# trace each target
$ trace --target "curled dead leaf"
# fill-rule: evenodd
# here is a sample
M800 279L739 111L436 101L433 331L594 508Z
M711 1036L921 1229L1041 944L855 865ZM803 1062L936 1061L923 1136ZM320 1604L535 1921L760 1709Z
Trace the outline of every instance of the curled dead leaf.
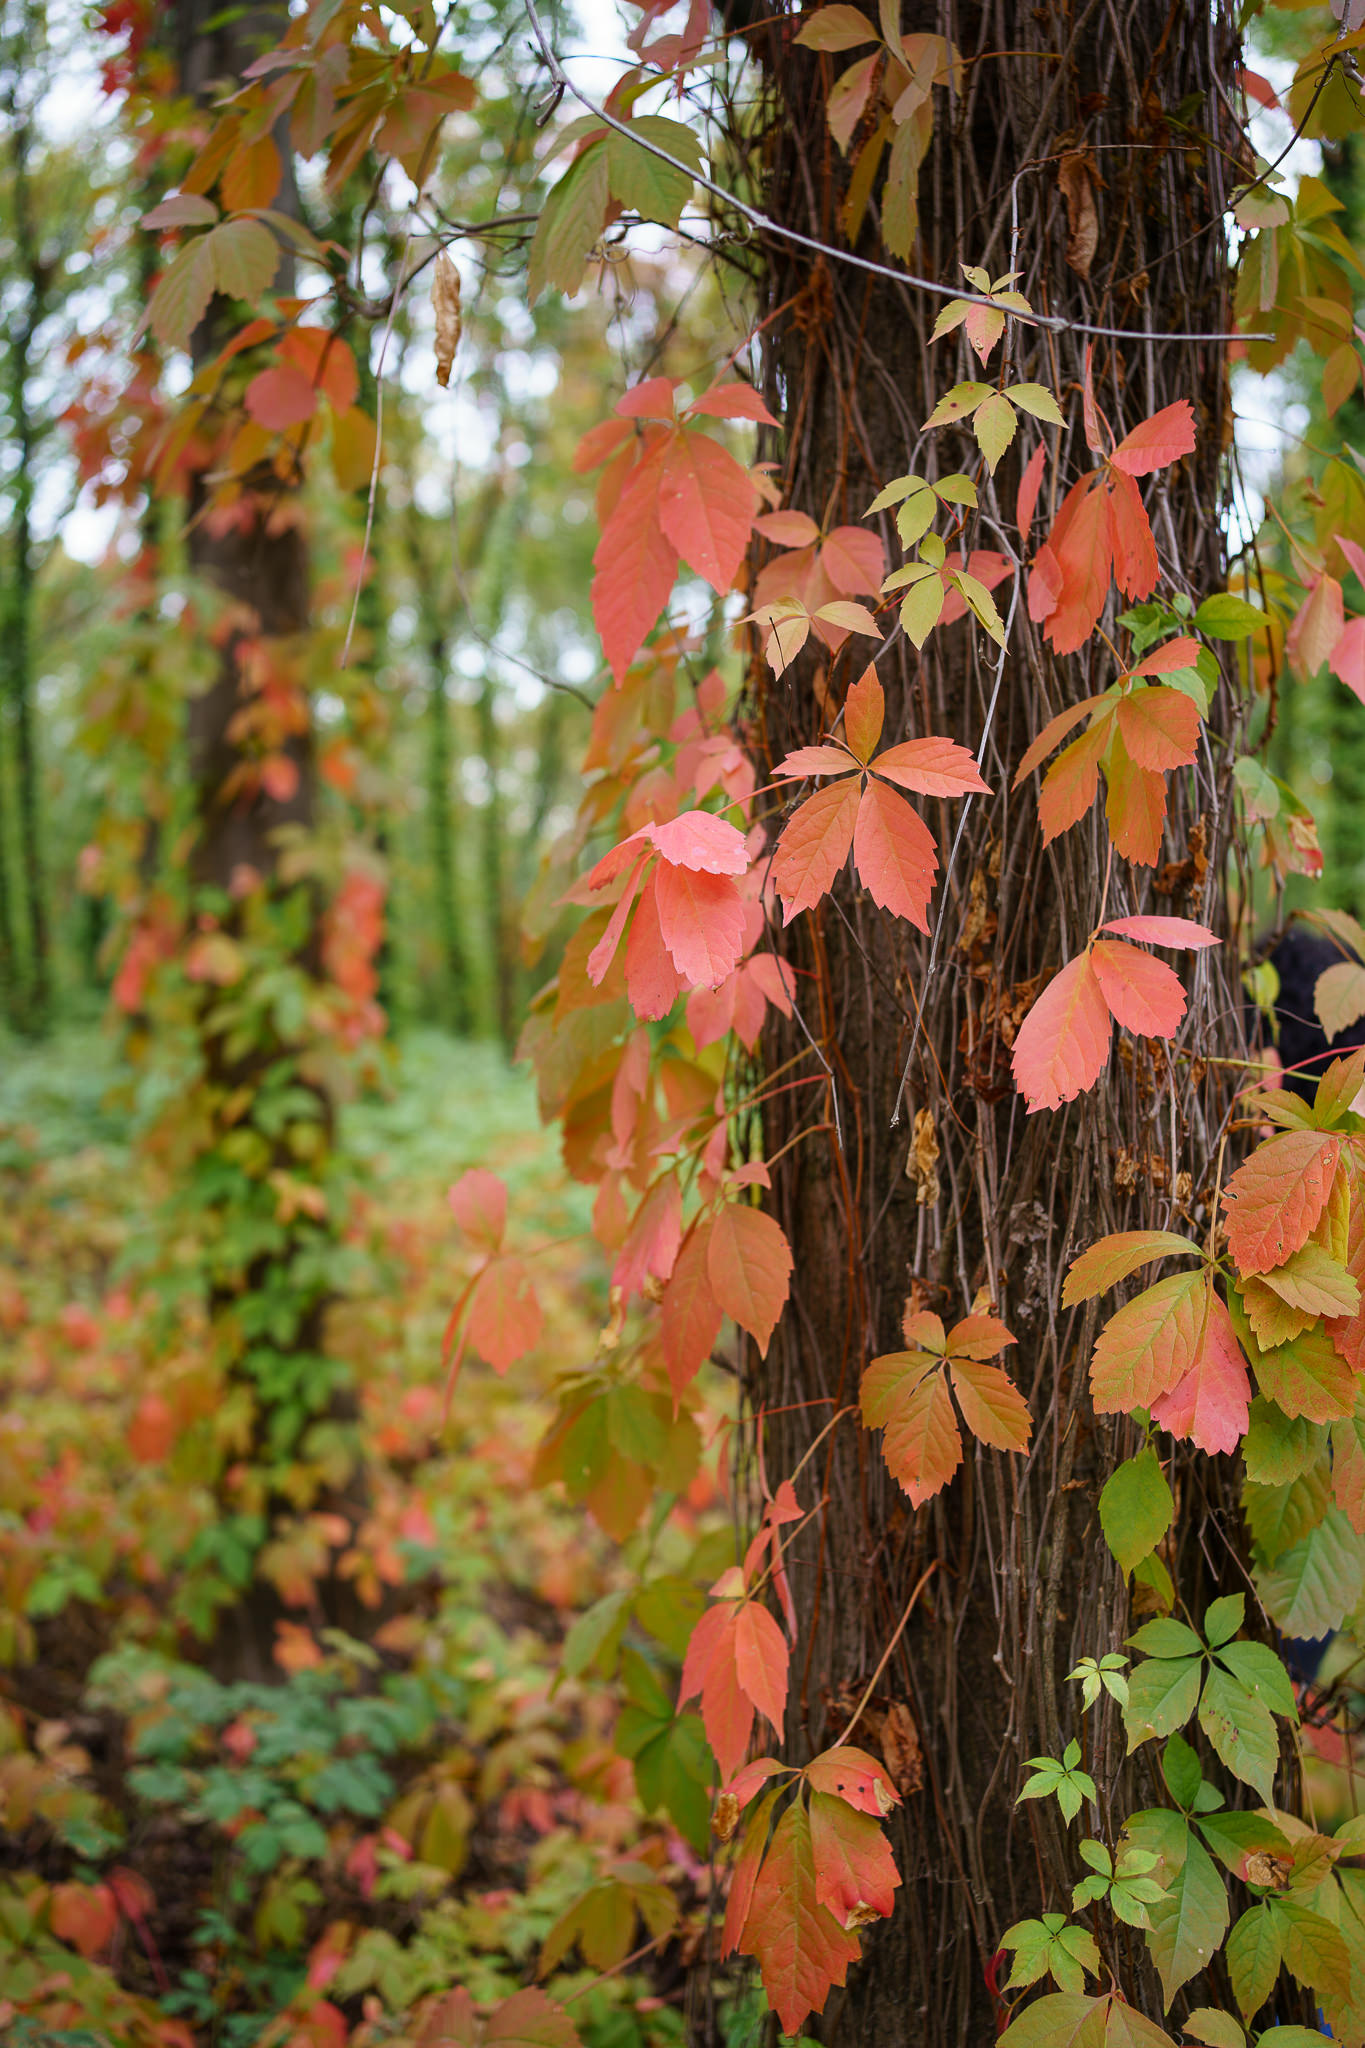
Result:
M437 383L443 388L448 387L453 361L462 330L461 292L459 272L443 249L436 257L432 276L431 297L435 318L435 346Z
M845 1929L851 1931L884 1917L877 1908L859 1900L850 1910L844 1922Z
M717 1800L713 1818L713 1830L721 1844L729 1843L735 1832L741 1810L739 1798L734 1793L722 1793Z
M1292 1862L1265 1852L1253 1852L1246 1857L1242 1873L1244 1881L1252 1885L1284 1891L1293 1872Z
M911 1146L907 1162L907 1176L916 1181L916 1201L918 1206L932 1206L940 1200L941 1188L937 1168L940 1151L932 1112L925 1107L915 1113Z
M885 1711L880 1732L880 1745L884 1761L895 1785L902 1795L909 1795L923 1788L923 1759L916 1725L908 1706L900 1701L893 1701Z
M1083 279L1088 279L1098 243L1099 227L1094 195L1095 171L1089 152L1084 150L1069 150L1061 156L1058 179L1067 213L1068 233L1065 262Z

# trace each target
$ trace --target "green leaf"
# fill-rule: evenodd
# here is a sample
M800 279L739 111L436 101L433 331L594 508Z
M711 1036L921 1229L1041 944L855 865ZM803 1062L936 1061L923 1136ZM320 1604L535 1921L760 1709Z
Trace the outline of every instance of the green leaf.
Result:
M1061 426L1065 424L1064 417L1051 390L1038 383L1024 382L1008 386L1006 394L1013 404L1036 418L1053 425Z
M210 231L205 240L213 258L216 289L227 297L243 301L255 312L259 310L259 302L275 276L281 252L275 237L262 222L250 218L235 218Z
M1352 1966L1349 1952L1338 1927L1291 1896L1267 1901L1275 1922L1284 1963L1296 1980L1320 1998L1347 2001L1351 1996Z
M975 435L992 476L1017 431L1017 416L1009 398L999 392L992 392L976 409L973 421Z
M563 1671L570 1677L578 1678L600 1661L602 1675L610 1678L615 1670L617 1649L628 1618L629 1590L620 1590L604 1596L576 1618L565 1637L561 1658Z
M1219 1646L1215 1659L1226 1666L1243 1686L1260 1697L1271 1711L1297 1722L1298 1712L1292 1684L1284 1664L1268 1645L1252 1641L1235 1641Z
M955 385L940 400L924 424L925 429L957 423L968 417L987 399L993 395L992 387L982 382L969 380Z
M1206 1610L1203 1623L1205 1641L1211 1646L1220 1645L1236 1634L1243 1624L1245 1615L1245 1595L1239 1592L1216 1599Z
M550 286L570 296L581 286L588 257L602 231L610 199L608 160L605 144L598 141L577 158L546 196L531 246L528 263L527 290L531 304Z
M1259 1592L1271 1617L1286 1636L1312 1639L1331 1633L1359 1603L1365 1579L1365 1541L1355 1534L1345 1516L1334 1506L1328 1509L1320 1524L1258 1576Z
M1170 1528L1174 1513L1174 1500L1155 1449L1149 1446L1116 1468L1100 1493L1099 1512L1101 1526L1110 1551L1124 1572L1129 1574L1142 1559L1152 1552Z
M1002 649L1006 644L1004 625L991 593L980 581L965 570L951 572L950 578L979 624Z
M1209 2007L1197 2007L1189 2013L1183 2023L1184 2032L1206 2048L1245 2048L1245 2031L1232 2016Z
M214 289L215 266L208 235L201 235L182 245L158 282L149 303L148 323L154 336L167 348L187 348L192 334L207 308Z
M1326 1513L1331 1494L1331 1476L1325 1460L1284 1484L1262 1486L1249 1478L1243 1484L1243 1509L1257 1552L1257 1564L1262 1567L1272 1565L1317 1527Z
M1168 1659L1182 1658L1202 1654L1204 1646L1201 1639L1192 1628L1170 1617L1159 1617L1141 1626L1128 1640L1131 1646L1140 1650L1147 1656Z
M1123 1716L1128 1738L1128 1754L1151 1736L1168 1737L1187 1724L1198 1703L1202 1657L1182 1659L1152 1657L1136 1668L1129 1678L1129 1700Z
M1278 1763L1278 1739L1272 1715L1261 1698L1215 1664L1208 1673L1199 1707L1199 1724L1219 1758L1238 1778L1254 1787L1268 1805L1272 1802L1274 1774Z
M1201 1842L1187 1830L1186 1853L1181 1867L1169 1878L1165 1894L1149 1908L1148 1946L1161 1978L1165 2003L1168 2008L1176 1991L1195 1974L1208 1966L1228 1927L1229 1915L1225 1883Z
M1247 1909L1237 1921L1227 1939L1226 1956L1233 1992L1244 2018L1249 2021L1265 2004L1279 1971L1281 1959L1280 1937L1268 1905L1263 1903Z
M1193 623L1196 629L1212 638L1232 640L1242 639L1264 630L1268 622L1265 614L1242 599L1230 593L1216 593L1202 602L1195 613Z
M1167 1739L1162 1756L1162 1771L1167 1788L1177 1805L1187 1810L1192 1810L1204 1779L1198 1758L1190 1744L1177 1734Z
M638 115L628 124L641 141L651 142L688 167L680 170L614 130L604 139L611 197L646 219L675 227L691 195L694 179L704 168L700 138L695 129L658 115Z
M1237 1811L1210 1813L1199 1816L1196 1823L1205 1841L1225 1867L1238 1873L1246 1856L1259 1853L1287 1856L1290 1850L1286 1839L1273 1822L1253 1813Z
M999 2038L997 2048L1104 2048L1109 2000L1068 1993L1048 1994L1024 2007Z

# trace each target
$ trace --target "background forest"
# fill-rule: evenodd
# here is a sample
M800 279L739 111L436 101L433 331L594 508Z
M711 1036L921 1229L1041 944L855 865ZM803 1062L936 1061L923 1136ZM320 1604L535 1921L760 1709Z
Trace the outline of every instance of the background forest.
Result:
M763 1005L790 1009L778 968L717 1020L687 1005L692 1041L646 1131L575 987L605 923L572 866L618 802L633 829L665 817L676 747L737 803L754 781L720 714L741 683L740 600L685 579L656 642L647 716L615 716L590 596L598 537L592 440L625 388L667 376L696 393L757 363L744 239L668 188L612 194L585 277L567 122L511 0L450 9L479 103L425 85L340 142L314 107L284 169L260 120L196 186L221 87L287 18L138 1L0 0L0 2041L7 2048L379 2048L380 2043L757 2048L810 2010L734 1955L714 1795L744 1758L752 1706L733 1759L681 1670L711 1594L756 1572L786 1615L782 1526L810 1512L735 1422L735 1393L765 1312L708 1342L695 1380L661 1352L616 1375L631 1296L601 1244L638 1250L637 1294L657 1304L669 1275L624 1211L640 1162L725 1086L742 1122ZM1297 909L1365 913L1365 713L1338 673L1297 659L1273 605L1237 785L1268 846L1236 913L1264 941ZM1328 442L1365 451L1360 369L1324 399L1321 354L1303 340L1263 375L1236 368L1242 470L1227 522L1231 551L1258 533L1272 584L1299 574L1290 527L1321 509ZM286 323L325 281L329 323L290 326L287 347L203 311L175 235L216 222L269 208L294 272L273 284ZM1359 1815L1353 1642L1340 1635L1294 1673L1331 1691L1296 1763L1323 1828ZM698 12L565 7L546 16L584 88L629 115L644 43ZM1277 157L1298 125L1277 101L1331 24L1322 8L1262 8L1251 25L1256 148ZM268 632L243 623L229 476L268 464L296 428L307 450L271 505ZM924 1787L917 1722L876 1667L858 1710L878 1758L859 1820ZM1322 179L1348 248L1365 251L1365 132L1295 141L1285 173ZM768 410L747 382L743 401L711 410L717 445L749 465ZM1000 2021L1031 1976L1003 1950L969 1994ZM1064 1995L1099 1951L1031 1920ZM1156 1538L1133 1556L1135 1617L1170 1609ZM921 1210L939 1200L933 1118L903 1174ZM1274 1506L1282 1551L1315 1526L1293 1471ZM683 88L654 119L684 155L705 95ZM701 1167L749 1192L776 1147L751 1124L738 1168ZM1076 1747L1040 1789L1063 1779L1095 1794ZM374 22L426 34L421 8L375 11ZM1275 986L1248 958L1247 1011ZM1139 1847L1130 1926L1145 1927Z

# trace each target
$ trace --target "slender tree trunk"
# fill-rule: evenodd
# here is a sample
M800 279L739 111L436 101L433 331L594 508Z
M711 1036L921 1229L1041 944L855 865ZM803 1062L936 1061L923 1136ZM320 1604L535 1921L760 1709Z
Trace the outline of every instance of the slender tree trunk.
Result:
M468 968L456 878L456 833L452 780L454 767L447 671L447 647L443 636L436 634L428 646L429 680L427 722L429 740L427 790L428 831L443 982L442 1020L458 1035L467 1035L472 1025Z
M504 854L505 818L500 782L501 764L501 741L496 714L496 684L487 669L477 702L477 728L480 753L485 764L488 786L481 817L481 892L485 910L496 1029L504 1047L510 1054L517 1037L515 969L511 953Z
M35 339L46 310L47 280L34 222L31 182L32 122L29 112L18 104L18 82L14 82L9 97L13 208L12 230L25 293L24 311L11 328L8 352L10 418L15 454L9 572L4 609L3 664L13 732L20 891L25 929L21 960L16 959L10 932L9 958L14 964L14 1021L28 1033L43 1031L49 1011L49 936L43 866L39 753L33 697L33 637L34 571L32 531L34 428L29 399Z
M1199 1054L1237 1052L1240 1010L1232 955L1198 956L1188 1018L1172 1060L1125 1040L1100 1087L1063 1113L1027 1117L1008 1073L1012 1036L1040 986L1080 949L1100 915L1109 844L1096 814L1044 851L1033 785L1009 791L1023 750L1056 710L1108 685L1117 667L1099 639L1063 662L1045 648L1019 601L1002 671L993 644L966 621L938 630L920 656L902 635L878 664L888 703L886 741L939 732L983 753L993 796L973 806L929 916L943 918L939 949L843 881L823 908L773 938L799 969L804 1020L829 1066L825 1128L804 1137L819 1090L777 1092L763 1120L775 1209L795 1253L794 1299L767 1356L747 1374L770 1477L789 1472L834 1412L855 1400L866 1360L898 1346L906 1297L953 1320L988 1301L1019 1339L1011 1365L1035 1420L1027 1459L970 1450L951 1488L917 1512L889 1479L874 1441L848 1422L831 1432L810 1468L805 1491L830 1503L792 1558L801 1622L789 1739L797 1750L835 1738L918 1587L918 1601L872 1704L909 1706L923 1747L924 1781L896 1822L903 1883L893 1921L868 1935L866 1960L825 2017L822 2039L883 2048L980 2048L999 2016L985 1971L1007 1925L1041 1905L1064 1908L1077 1873L1053 1813L1015 1805L1023 1760L1079 1734L1105 1799L1133 1782L1109 1702L1082 1722L1067 1670L1122 1644L1128 1596L1097 1529L1097 1485L1132 1426L1091 1414L1085 1374L1093 1323L1057 1307L1067 1258L1104 1230L1179 1222L1210 1195L1229 1088ZM904 0L902 30L945 33L967 61L960 92L935 91L935 136L921 174L918 272L957 286L962 261L1010 271L1037 309L1126 331L1095 344L1095 387L1118 432L1178 397L1194 402L1198 453L1148 490L1164 584L1198 599L1224 583L1222 450L1228 393L1223 345L1144 341L1172 330L1223 332L1231 322L1222 214L1238 143L1225 96L1238 56L1228 8L1121 0L1036 8L1029 0ZM888 478L978 468L969 437L921 429L946 387L981 372L958 337L930 344L938 300L769 238L762 246L768 400L786 421L784 501L826 526L857 520ZM829 84L848 64L793 47L787 16L749 30L779 110L763 145L767 210L804 234L835 242L848 172L824 125ZM1151 873L1115 860L1108 914L1148 907L1224 923L1217 895L1232 805L1222 755L1206 752L1197 768L1172 779L1164 858L1180 863L1202 819L1209 863L1204 888L1151 898ZM816 740L862 663L852 648L837 666L811 650L777 682L755 662L751 714L762 779L788 748ZM1009 377L1049 383L1071 422L1050 462L1032 545L1072 479L1093 466L1079 428L1085 337L1014 328ZM1185 1595L1241 1545L1233 1479L1205 1459L1176 1461L1187 1495L1177 1576ZM1098 238L1089 279L1070 267L1057 153L1082 141L1093 149ZM1026 428L981 499L985 515L963 546L1018 547L1014 488L1038 431ZM804 1033L779 1019L762 1047L772 1071L806 1054ZM922 804L945 861L962 806ZM936 1169L916 1173L910 1153L915 1122L939 1147ZM1237 723L1235 689L1225 683L1212 713L1215 732ZM859 251L887 260L870 225Z

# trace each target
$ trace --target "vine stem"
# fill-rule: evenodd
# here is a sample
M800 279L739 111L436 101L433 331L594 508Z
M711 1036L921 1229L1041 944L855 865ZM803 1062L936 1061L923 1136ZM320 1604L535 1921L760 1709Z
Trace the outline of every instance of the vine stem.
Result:
M922 1591L941 1560L932 1559L913 1589L901 1618L879 1661L859 1703L843 1732L831 1747L836 1748L845 1744L864 1711L908 1623Z
M924 993L926 1000L929 986L938 970L938 958L949 901L949 888L974 798L974 792L965 796L942 881L939 912L935 925L924 981ZM976 757L977 770L983 765L999 700L1010 635L1017 609L1023 573L1022 564L1016 564L1013 590L1004 629L1004 641L997 662L992 693ZM923 1027L924 1004L921 1000L917 1005L915 1028L898 1088L889 1127L898 1128L904 1096Z

